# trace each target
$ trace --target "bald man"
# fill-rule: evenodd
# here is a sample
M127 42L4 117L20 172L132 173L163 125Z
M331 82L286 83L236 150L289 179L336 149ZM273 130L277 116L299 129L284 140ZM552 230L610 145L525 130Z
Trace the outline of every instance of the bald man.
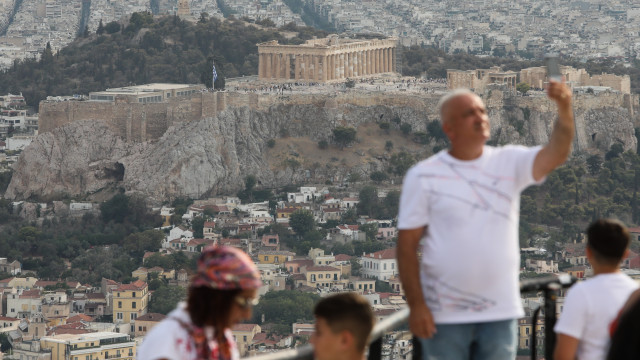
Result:
M410 329L422 340L424 359L514 359L516 352L516 319L524 316L519 296L519 267L520 263L518 234L520 193L528 186L542 182L546 175L566 161L570 152L574 131L571 91L564 82L551 81L547 89L548 97L558 105L558 117L547 145L534 147L514 146L494 147L485 145L490 133L490 123L485 105L477 95L467 90L457 90L443 97L439 104L442 127L450 142L450 147L417 164L408 171L403 184L398 221L399 235L397 251L399 272L411 313ZM422 240L422 260L416 257Z

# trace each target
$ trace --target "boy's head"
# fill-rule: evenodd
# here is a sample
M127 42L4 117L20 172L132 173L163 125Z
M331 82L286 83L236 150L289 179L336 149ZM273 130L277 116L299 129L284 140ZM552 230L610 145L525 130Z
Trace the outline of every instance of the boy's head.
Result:
M587 230L587 245L590 250L595 261L602 265L606 266L617 267L625 254L630 242L630 235L626 227L620 221L611 219L599 219L592 223Z
M315 332L311 340L314 346L315 360L346 358L353 355L361 357L364 352L369 335L373 327L375 320L371 307L366 299L354 293L343 293L325 298L316 305L314 312L316 319Z

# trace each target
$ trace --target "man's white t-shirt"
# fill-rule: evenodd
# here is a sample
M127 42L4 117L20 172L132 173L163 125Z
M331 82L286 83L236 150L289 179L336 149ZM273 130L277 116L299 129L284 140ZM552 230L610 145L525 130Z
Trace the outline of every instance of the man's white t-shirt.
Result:
M554 328L555 332L570 336L579 340L576 356L580 360L600 360L605 359L609 348L610 338L609 332L611 323L615 320L619 312L628 299L632 292L638 288L638 284L628 276L621 273L599 274L586 281L574 285L569 291L565 300L563 310Z
M421 282L424 296L437 324L485 322L519 318L524 315L519 296L519 268L520 262L518 237L520 193L533 182L533 164L540 147L531 148L513 145L497 148L485 145L482 155L478 159L467 161L456 160L444 150L412 167L405 177L400 202L398 224L398 229L414 229L427 226L422 247Z

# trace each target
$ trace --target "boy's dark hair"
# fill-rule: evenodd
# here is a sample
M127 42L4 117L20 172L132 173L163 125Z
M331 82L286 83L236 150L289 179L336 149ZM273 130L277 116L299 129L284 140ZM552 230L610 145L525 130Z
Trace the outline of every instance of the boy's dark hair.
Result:
M587 245L592 250L595 260L599 263L609 266L617 266L620 262L630 242L630 235L627 229L623 223L617 220L611 219L600 219L593 222L587 229Z
M314 310L314 315L318 318L324 319L333 333L339 333L345 330L353 334L357 350L363 352L367 344L368 339L375 322L375 318L370 305L366 299L354 293L342 293L336 295L330 296L323 299L317 304Z

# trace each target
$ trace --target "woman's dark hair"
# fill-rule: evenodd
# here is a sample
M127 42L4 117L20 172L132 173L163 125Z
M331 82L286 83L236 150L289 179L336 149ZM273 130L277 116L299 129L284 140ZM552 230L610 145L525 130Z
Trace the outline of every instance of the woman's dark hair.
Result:
M241 291L240 289L228 290L219 290L206 287L191 287L188 294L187 309L193 324L198 327L211 326L215 329L215 338L223 349L228 345L225 340L224 331L227 328L231 328L230 317L231 310L235 297L239 295Z

